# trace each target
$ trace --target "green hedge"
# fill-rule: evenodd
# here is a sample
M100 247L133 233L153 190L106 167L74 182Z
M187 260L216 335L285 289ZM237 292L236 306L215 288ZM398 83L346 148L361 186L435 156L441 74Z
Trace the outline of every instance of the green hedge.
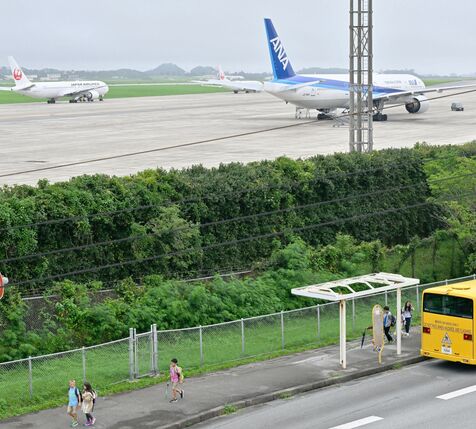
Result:
M438 206L433 204L394 213L297 231L301 227L425 202L431 195L419 150L402 149L380 151L369 155L341 154L314 157L306 160L279 159L246 164L233 163L210 169L198 166L178 171L148 170L131 177L81 176L64 183L51 184L42 180L37 187L25 186L4 187L0 194L0 254L3 259L125 238L134 234L138 239L21 260L0 263L0 269L16 282L25 281L122 262L127 264L67 277L75 281L101 280L106 283L127 277L139 278L149 274L161 274L167 277L187 276L232 267L245 267L270 255L275 246L274 237L225 245L221 244L249 237L286 231L277 238L285 242L290 234L296 233L309 243L315 245L332 243L337 232L349 234L359 240L380 240L387 245L406 243L414 236L425 237L441 225ZM376 195L328 204L207 226L201 224L353 196L372 192ZM21 286L22 293L50 287L51 282L39 281ZM72 221L20 228L14 226L76 216ZM144 205L153 207L105 215L87 216L96 213L136 208ZM157 255L171 253L175 256L153 259ZM126 263L130 261L143 259L142 263Z

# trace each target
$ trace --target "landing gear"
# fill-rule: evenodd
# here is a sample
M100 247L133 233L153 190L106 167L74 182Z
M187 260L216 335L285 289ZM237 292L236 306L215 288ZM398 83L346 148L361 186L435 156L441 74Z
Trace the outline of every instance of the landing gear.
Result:
M234 90L233 92L234 94L238 94L238 90Z
M317 120L332 120L333 118L329 115L326 113L319 112L317 116Z
M373 121L379 122L380 121L387 121L387 114L384 114L380 112L378 112L373 115Z
M71 99L70 98L69 103L77 103L77 100L75 99Z
M102 95L101 97L100 95L99 100L99 101L103 101L104 100Z
M55 104L56 101L53 97L52 99L48 99L47 102L49 104Z

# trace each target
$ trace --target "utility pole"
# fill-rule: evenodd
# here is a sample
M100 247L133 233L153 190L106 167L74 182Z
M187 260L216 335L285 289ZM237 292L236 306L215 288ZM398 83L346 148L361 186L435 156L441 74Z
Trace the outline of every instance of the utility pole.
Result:
M349 27L350 35L349 68L349 152L371 152L373 148L373 107L372 90L373 64L372 31L373 27L372 20L372 0L350 0L350 23Z

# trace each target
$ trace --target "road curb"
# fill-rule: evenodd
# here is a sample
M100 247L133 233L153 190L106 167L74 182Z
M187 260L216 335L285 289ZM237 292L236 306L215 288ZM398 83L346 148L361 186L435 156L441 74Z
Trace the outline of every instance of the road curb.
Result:
M296 386L264 394L258 395L248 399L242 400L213 408L181 420L175 423L157 427L161 429L182 429L225 414L225 408L230 407L237 410L261 404L307 392L355 380L361 378L377 374L404 366L415 364L427 360L427 358L422 356L414 356L409 358L389 363L373 368L359 371L334 378L327 379Z

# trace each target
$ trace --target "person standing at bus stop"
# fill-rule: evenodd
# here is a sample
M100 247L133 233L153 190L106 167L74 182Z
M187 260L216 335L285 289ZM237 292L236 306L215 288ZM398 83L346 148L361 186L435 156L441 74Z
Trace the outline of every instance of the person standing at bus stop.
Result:
M405 331L404 335L409 337L410 333L410 329L412 317L412 314L414 309L410 301L406 301L406 302L402 310L402 316L404 320L404 327Z
M385 335L389 343L394 341L390 333L390 329L392 325L392 319L393 315L392 315L388 306L384 306L384 316L383 320L384 330Z

